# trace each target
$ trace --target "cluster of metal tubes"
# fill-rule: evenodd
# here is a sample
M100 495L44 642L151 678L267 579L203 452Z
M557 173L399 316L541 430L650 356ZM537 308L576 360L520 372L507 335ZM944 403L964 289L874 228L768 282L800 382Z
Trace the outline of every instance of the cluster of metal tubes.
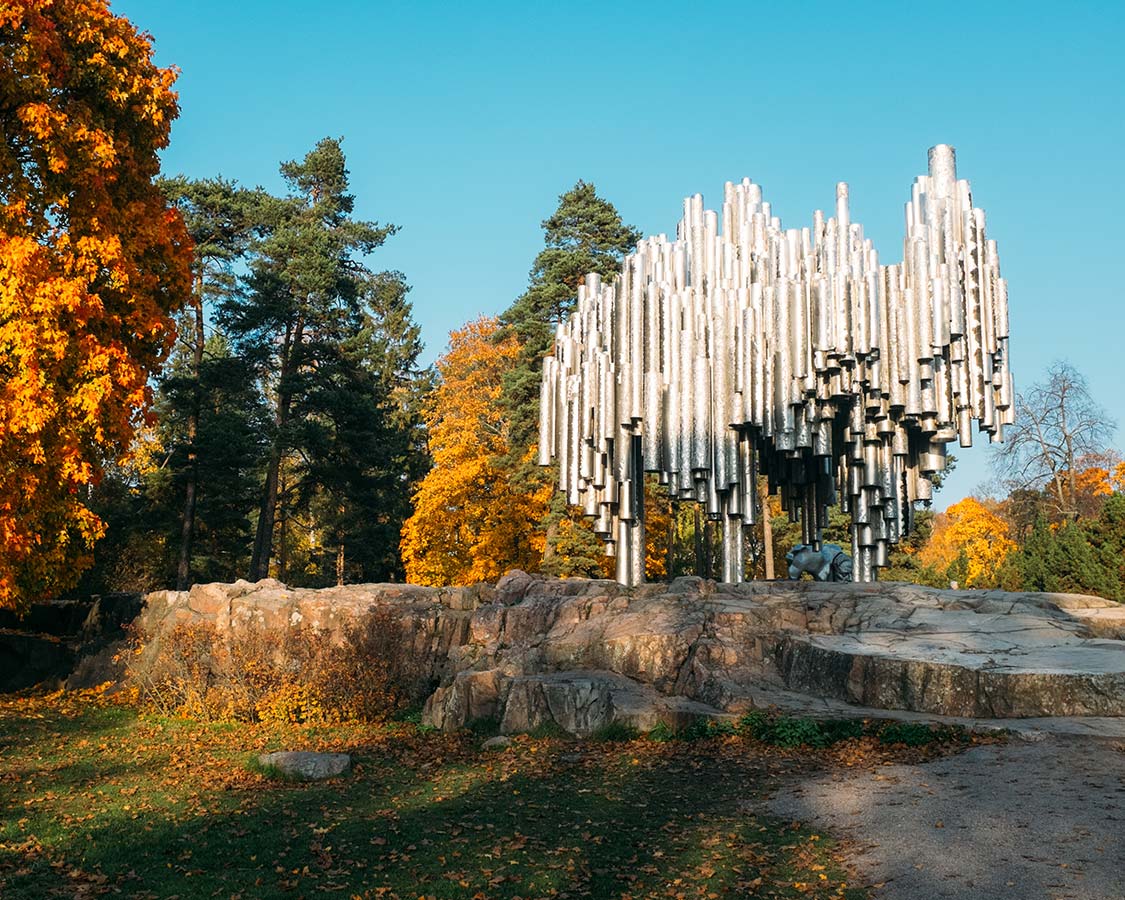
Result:
M616 578L627 585L644 582L644 473L655 473L674 499L698 501L722 527L722 581L745 580L744 529L760 521L758 477L763 474L792 521L802 522L803 541L819 549L830 506L838 502L850 514L854 580L873 581L893 545L911 530L915 503L932 498L931 477L945 468L947 442L971 445L971 423L996 440L1013 417L1013 390L1008 361L1007 283L1000 276L995 241L986 239L984 211L973 206L968 181L956 179L954 148L940 144L929 150L929 175L916 178L907 210L903 263L880 266L877 253L849 214L847 184L837 185L835 217L815 211L811 227L783 230L755 183L726 184L721 221L698 194L687 199L674 242L661 235L642 240L610 285L592 273L579 288L576 309L557 329L554 354L544 360L541 390L539 463L559 465L559 485L570 504L582 508L616 560Z

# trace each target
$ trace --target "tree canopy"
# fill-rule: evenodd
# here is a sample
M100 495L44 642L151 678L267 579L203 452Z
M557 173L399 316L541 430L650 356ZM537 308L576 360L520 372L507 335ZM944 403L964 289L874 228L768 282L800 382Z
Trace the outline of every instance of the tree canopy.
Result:
M167 144L171 122L178 113L173 70L154 66L150 41L100 0L12 0L0 8L0 340L0 605L15 606L67 586L90 561L90 549L105 527L84 501L88 487L99 479L106 461L127 451L150 400L148 381L167 351L173 332L172 315L189 293L190 243L182 221L154 182L160 170L157 152Z
M544 542L536 527L546 508L548 487L535 494L515 489L500 466L510 451L509 423L499 402L505 373L521 349L514 335L500 336L496 319L481 318L450 334L450 349L437 363L440 383L424 406L434 467L421 482L414 497L414 512L403 529L402 553L409 581L429 585L464 584L496 579L511 567L538 570Z
M1040 490L1056 517L1073 520L1079 518L1082 490L1078 474L1093 461L1105 456L1108 443L1116 424L1092 398L1086 378L1070 363L1059 361L1051 365L1044 378L1016 396L1017 417L1015 424L1005 430L1004 440L994 452L993 464L1012 490Z

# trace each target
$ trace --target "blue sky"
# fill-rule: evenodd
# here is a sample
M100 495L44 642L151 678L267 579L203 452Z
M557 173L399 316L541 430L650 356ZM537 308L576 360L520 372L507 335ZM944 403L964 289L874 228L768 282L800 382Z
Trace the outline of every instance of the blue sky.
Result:
M587 179L644 233L674 232L683 195L702 191L709 206L721 200L723 182L748 176L760 184L786 227L808 224L814 209L832 207L837 180L851 184L852 212L889 263L901 258L902 207L932 143L950 143L999 244L1002 273L1010 280L1012 363L1018 386L1037 380L1052 359L1067 358L1089 377L1094 397L1125 424L1121 369L1125 361L1125 277L1120 216L1125 204L1125 4L953 3L560 3L294 2L290 0L116 0L112 8L154 35L158 63L180 67L181 114L164 157L166 172L230 178L279 190L278 162L301 156L324 136L343 136L360 216L402 226L370 263L405 272L430 359L442 351L449 330L480 313L499 313L521 292L542 237L539 225L575 180ZM938 505L959 499L989 477L986 450L955 450L961 461Z

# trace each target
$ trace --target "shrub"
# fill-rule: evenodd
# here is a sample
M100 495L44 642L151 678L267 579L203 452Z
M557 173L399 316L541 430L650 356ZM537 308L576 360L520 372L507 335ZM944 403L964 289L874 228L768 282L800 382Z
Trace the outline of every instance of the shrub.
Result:
M815 720L804 718L781 717L773 724L773 738L771 742L778 746L787 748L805 745L813 747L820 747L827 746L828 742L827 738L820 726Z
M737 734L739 730L737 725L732 719L713 719L701 716L692 719L684 727L676 728L662 721L647 733L648 739L659 742L675 740L684 741L691 741L713 737Z
M932 727L928 724L923 722L888 722L881 727L878 732L878 740L884 744L902 744L912 747L923 746L930 743L948 739L954 737L958 732L953 729L938 727Z
M766 741L770 733L770 716L762 709L753 709L742 716L739 722L739 730L757 740Z
M824 748L838 742L864 736L864 727L862 721L853 719L825 720L772 715L762 710L755 709L744 715L739 721L739 730L753 738L767 744L787 748L806 746Z
M144 702L162 712L213 721L236 720L283 723L335 724L347 722L381 722L414 697L420 680L400 622L389 610L376 609L344 628L338 639L328 632L301 625L278 632L246 627L234 630L226 640L209 623L181 623L153 641L137 640L127 670L127 679Z
M634 740L639 737L639 731L633 726L627 723L619 721L612 721L595 730L591 735L592 740L606 742L625 742Z

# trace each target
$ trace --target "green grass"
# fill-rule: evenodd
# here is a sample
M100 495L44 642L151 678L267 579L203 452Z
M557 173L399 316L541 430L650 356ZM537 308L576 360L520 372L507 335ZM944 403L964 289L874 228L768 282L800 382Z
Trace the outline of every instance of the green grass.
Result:
M618 729L581 743L548 735L516 737L505 754L481 753L476 735L422 733L414 723L311 729L215 725L143 715L95 700L0 698L0 896L12 900L108 893L129 898L419 897L458 898L749 896L862 898L867 892L850 885L830 839L760 813L758 802L784 778L800 777L828 764L813 752L772 750L743 735L695 734L696 740L652 741ZM351 751L355 768L343 778L316 783L275 780L255 767L257 753L281 748Z

